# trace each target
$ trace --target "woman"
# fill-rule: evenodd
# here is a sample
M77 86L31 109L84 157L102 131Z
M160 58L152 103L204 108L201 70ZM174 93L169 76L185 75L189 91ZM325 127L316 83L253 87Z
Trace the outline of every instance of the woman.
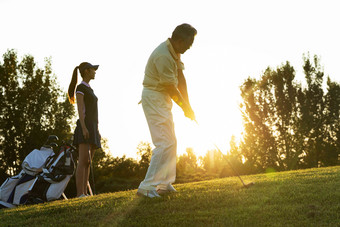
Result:
M76 88L76 94L77 106L79 117L75 131L73 144L77 146L79 152L78 163L76 171L76 177L77 197L87 197L87 183L89 178L90 158L92 159L94 155L95 149L101 148L101 137L98 128L98 117L97 98L94 93L89 84L95 77L96 71L100 65L93 65L87 62L83 62L74 69L71 82L68 91L69 100L73 105L75 102L75 89L77 82L77 74L78 68L83 80Z

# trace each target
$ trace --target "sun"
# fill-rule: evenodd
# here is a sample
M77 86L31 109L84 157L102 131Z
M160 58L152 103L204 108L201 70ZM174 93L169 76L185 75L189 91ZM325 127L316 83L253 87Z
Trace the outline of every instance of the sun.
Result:
M239 110L236 107L234 111L230 108L227 110L218 110L219 114L213 114L209 111L196 111L196 113L198 124L195 122L183 117L183 112L176 109L173 110L175 123L175 128L178 145L177 154L181 155L185 153L187 148L192 148L197 157L204 156L208 150L216 149L216 145L220 148L222 152L226 154L229 149L229 143L233 135L239 141L243 129L241 117Z

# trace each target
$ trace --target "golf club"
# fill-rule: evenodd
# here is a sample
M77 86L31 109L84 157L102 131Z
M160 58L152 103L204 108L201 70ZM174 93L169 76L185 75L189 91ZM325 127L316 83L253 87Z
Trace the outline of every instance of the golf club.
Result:
M229 160L225 157L221 150L218 148L216 144L214 144L216 148L222 155L227 162L230 167L236 175L240 180L245 188L248 188L256 183L252 182L245 184L244 182L238 173L233 167Z
M233 167L229 160L228 160L222 152L215 143L214 145L216 148L222 155L232 170L235 174L240 180L245 188L248 188L256 183L253 182L247 183L248 184L244 183L244 182L237 171ZM198 126L199 126L199 125L196 119L194 119L194 120Z

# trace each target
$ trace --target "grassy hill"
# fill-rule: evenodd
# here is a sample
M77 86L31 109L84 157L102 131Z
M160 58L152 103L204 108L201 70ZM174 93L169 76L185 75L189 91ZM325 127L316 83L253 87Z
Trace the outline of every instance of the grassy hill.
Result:
M0 209L0 226L63 226L67 225L80 226L340 226L340 167L323 168L245 176L243 177L245 182L256 182L253 186L248 189L243 188L239 179L235 177L175 185L179 192L166 195L161 198L151 199L136 197L136 190L103 194L81 199L62 200L38 205L24 206L13 209Z

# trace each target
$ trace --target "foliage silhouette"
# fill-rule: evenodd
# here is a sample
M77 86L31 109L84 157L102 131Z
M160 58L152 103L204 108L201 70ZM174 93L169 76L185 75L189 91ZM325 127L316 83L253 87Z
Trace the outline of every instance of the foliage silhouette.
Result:
M62 92L58 84L54 75L52 76L51 59L46 58L44 69L37 67L33 57L29 55L24 56L19 63L17 53L13 50L8 50L3 56L3 63L0 62L0 155L0 166L5 167L7 174L13 175L18 173L21 169L20 165L25 156L34 149L38 148L45 142L48 135L53 134L57 135L62 140L69 140L71 135L70 133L74 111L73 106L69 104L66 98L66 94Z

